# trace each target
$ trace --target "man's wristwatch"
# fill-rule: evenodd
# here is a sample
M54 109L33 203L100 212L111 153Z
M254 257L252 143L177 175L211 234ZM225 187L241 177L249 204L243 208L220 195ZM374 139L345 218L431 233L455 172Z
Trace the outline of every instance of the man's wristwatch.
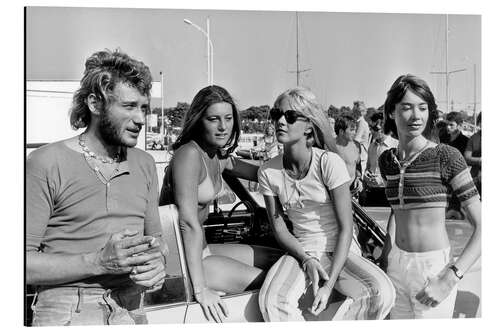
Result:
M463 274L454 264L449 266L449 269L452 270L456 277L460 280L462 279L464 275Z

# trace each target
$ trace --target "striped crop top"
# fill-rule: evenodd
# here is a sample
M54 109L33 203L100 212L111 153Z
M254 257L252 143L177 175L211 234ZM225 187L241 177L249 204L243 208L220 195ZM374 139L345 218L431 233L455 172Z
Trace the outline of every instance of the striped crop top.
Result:
M437 207L446 207L453 192L464 207L475 201L479 200L479 195L463 157L457 149L445 144L440 144L426 149L406 166L398 161L396 148L389 149L382 153L379 159L379 165L382 177L387 181L385 192L391 207L396 210L404 210L416 208Z

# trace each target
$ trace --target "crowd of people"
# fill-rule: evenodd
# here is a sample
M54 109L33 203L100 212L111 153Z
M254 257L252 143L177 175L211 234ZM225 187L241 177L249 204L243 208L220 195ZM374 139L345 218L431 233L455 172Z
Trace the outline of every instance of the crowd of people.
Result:
M87 59L81 84L74 96L70 117L72 128L85 130L80 135L41 147L27 157L26 168L26 283L37 287L33 310L33 325L147 324L143 306L144 293L162 287L168 250L161 227L158 206L169 205L177 210L187 266L195 299L209 320L223 323L229 311L219 292L235 293L260 287L259 308L265 321L305 321L304 310L316 316L327 308L334 289L350 299L343 319L451 318L453 312L458 282L480 256L481 214L480 198L481 154L480 131L466 141L456 131L460 118L447 114L448 144L434 142L439 113L431 90L422 79L410 74L399 76L387 93L383 113L373 114L367 122L365 103L355 102L353 116L343 115L334 122L335 138L328 118L310 90L299 87L286 90L277 97L270 112L271 130L267 133L268 159L261 167L236 156L235 152L240 134L238 110L228 90L215 85L200 89L185 116L182 130L173 146L175 151L163 179L160 194L154 159L147 153L135 147L150 103L151 73L146 65L122 52L106 50L94 53ZM235 244L207 244L203 228L211 203L223 190L222 172L259 183L271 228L280 248ZM353 235L352 197L376 204L390 204L391 212L380 267L360 255L351 242ZM462 253L454 260L445 226L446 211L451 195L474 229ZM308 305L298 300L307 293L313 293ZM277 144L282 146L282 153L274 154ZM284 220L292 223L291 231Z

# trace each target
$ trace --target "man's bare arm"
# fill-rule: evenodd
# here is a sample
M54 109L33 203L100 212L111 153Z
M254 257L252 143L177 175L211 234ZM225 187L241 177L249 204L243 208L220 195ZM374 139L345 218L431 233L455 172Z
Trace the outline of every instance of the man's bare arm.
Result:
M103 274L129 274L134 266L139 266L162 256L158 245L153 242L154 237L148 236L136 236L138 232L127 230L122 231L122 232L112 235L104 247L94 252L78 254L52 254L34 251L28 251L26 254L26 276L27 284L42 285L51 285L65 283ZM151 251L157 247L159 251Z

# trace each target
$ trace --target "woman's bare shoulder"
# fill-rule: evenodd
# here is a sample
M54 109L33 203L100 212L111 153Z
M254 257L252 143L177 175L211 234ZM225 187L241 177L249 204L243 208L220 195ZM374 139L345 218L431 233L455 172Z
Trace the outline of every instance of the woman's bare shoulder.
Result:
M182 170L183 173L193 171L199 172L201 164L201 156L199 151L192 142L188 142L177 149L174 154L170 163L172 164L172 168Z

